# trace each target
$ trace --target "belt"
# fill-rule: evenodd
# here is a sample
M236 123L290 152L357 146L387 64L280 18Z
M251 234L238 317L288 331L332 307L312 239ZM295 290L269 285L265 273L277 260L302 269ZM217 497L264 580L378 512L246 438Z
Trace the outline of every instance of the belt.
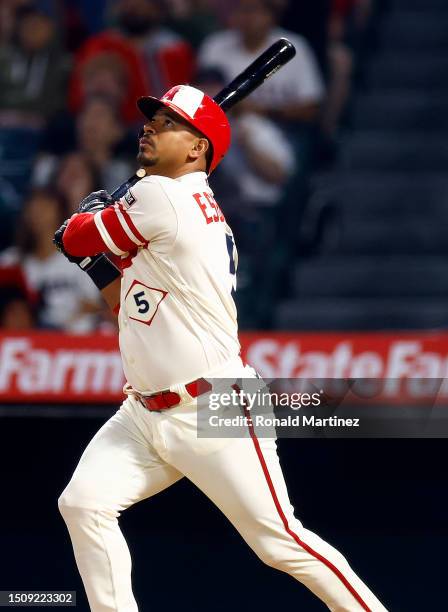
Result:
M181 402L181 398L179 394L168 389L145 396L138 394L137 396L145 408L150 411L160 411L171 408L177 405ZM206 393L212 389L212 385L202 377L185 385L186 391L194 398Z

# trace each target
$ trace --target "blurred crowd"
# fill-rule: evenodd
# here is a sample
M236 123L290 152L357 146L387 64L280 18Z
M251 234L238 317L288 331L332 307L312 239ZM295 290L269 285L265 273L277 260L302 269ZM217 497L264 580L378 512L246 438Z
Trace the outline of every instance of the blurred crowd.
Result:
M81 199L99 187L111 191L136 171L137 134L143 122L134 102L139 95L161 95L174 84L191 83L213 96L279 36L290 38L298 54L292 61L231 112L233 139L230 152L211 178L211 186L235 234L240 255L239 300L241 326L256 328L269 325L269 301L273 299L281 273L276 262L283 245L292 239L307 197L308 180L313 170L331 162L338 153L338 131L343 124L375 0L134 0L1 0L0 15L0 328L9 329L45 328L83 333L97 329L113 332L115 324L90 280L53 248L52 235L62 221L75 212Z

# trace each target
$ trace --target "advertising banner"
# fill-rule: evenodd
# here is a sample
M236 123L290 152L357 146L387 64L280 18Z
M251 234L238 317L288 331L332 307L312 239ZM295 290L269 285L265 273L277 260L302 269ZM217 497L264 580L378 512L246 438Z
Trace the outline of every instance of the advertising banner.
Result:
M448 368L448 333L289 333L251 332L241 334L242 357L264 377L270 379L388 379L387 398L411 399L415 395L422 395L422 384L429 386L435 380L438 394L448 397L446 381ZM122 388L125 382L121 365L117 336L97 334L89 335L74 335L46 332L0 334L0 403L120 403L123 397Z

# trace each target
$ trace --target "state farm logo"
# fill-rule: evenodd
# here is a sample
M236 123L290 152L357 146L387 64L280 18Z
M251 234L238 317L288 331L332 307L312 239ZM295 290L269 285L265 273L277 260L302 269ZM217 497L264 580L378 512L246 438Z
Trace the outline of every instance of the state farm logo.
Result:
M353 342L341 340L325 350L315 350L303 349L300 340L283 341L272 338L253 340L247 347L246 360L265 378L345 379L362 379L367 378L388 379L387 388L391 394L401 392L400 380L406 379L435 380L443 379L443 384L438 391L448 396L448 353L425 350L424 341L414 340L388 340L380 350L355 350ZM368 339L364 344L369 345Z
M85 394L96 395L116 395L121 391L124 381L120 355L118 351L109 351L75 348L71 350L67 348L59 349L35 348L31 339L23 337L4 339L0 345L0 394L7 394L12 398L16 395L30 395L35 396L40 394L57 395L68 398Z

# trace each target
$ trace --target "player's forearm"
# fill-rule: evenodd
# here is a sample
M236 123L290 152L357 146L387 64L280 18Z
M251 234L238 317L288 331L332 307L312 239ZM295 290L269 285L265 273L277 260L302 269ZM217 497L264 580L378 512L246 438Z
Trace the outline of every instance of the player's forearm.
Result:
M142 236L128 212L120 203L116 202L115 204L107 207L93 214L88 212L75 215L71 218L63 237L64 248L70 255L81 256L92 255L109 251L117 255L122 255L138 247L148 244L147 240Z
M101 294L111 310L117 314L119 309L120 301L121 279L117 278L108 285L101 290Z
M71 261L77 265L81 270L87 274L95 285L101 292L103 297L110 308L117 314L119 309L121 281L121 270L103 253L94 256L80 257L76 262L72 257Z
M109 250L102 238L95 223L94 215L90 213L81 213L72 217L63 236L63 242L65 250L71 255L80 257L96 255Z

